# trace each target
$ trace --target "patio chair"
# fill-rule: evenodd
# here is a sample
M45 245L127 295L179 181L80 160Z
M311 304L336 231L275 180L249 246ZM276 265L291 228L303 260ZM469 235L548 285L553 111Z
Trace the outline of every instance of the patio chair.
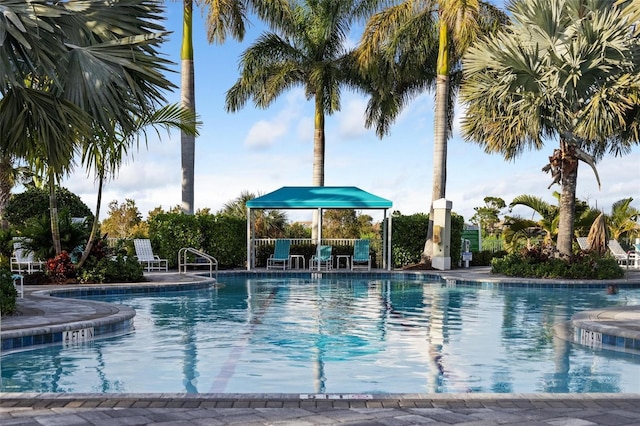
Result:
M282 269L284 270L290 267L290 247L291 241L288 239L278 239L275 243L275 247L274 252L267 260L267 269Z
M34 253L30 250L22 247L24 241L20 240L18 241L14 241L13 245L14 249L10 262L10 268L12 273L22 274L23 272L29 274L42 270L42 268L45 262L34 259Z
M309 270L318 269L318 268L328 270L333 269L333 265L332 246L328 245L321 245L319 249L319 256L316 254L312 255L309 265Z
M362 239L354 241L354 249L353 254L351 257L351 270L362 269L371 270L370 242L369 240Z
M149 239L134 239L134 245L138 261L144 266L147 271L168 271L168 259L162 259L153 253L151 243Z
M581 250L586 251L589 249L588 238L589 237L577 237L576 239L579 246Z
M611 239L608 243L608 247L611 253L617 261L619 265L625 265L629 266L631 261L630 257L630 253L626 252L621 246L617 240Z

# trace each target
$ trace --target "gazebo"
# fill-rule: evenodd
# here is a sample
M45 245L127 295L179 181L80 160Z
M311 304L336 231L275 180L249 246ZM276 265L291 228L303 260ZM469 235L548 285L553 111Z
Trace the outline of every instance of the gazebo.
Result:
M322 240L322 210L328 209L383 210L384 214L383 225L383 269L391 270L391 215L387 215L388 211L392 206L392 202L388 200L362 190L356 187L336 186L313 186L309 187L283 187L275 191L253 199L246 203L247 209L247 269L249 270L253 267L252 244L255 236L251 224L252 220L251 209L277 209L287 210L291 209L312 210L318 210L318 241Z

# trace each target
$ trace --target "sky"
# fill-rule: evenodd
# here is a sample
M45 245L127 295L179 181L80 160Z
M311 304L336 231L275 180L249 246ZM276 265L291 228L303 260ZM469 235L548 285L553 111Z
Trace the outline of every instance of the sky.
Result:
M239 56L264 30L255 19L242 44L230 39L223 45L207 43L204 23L199 13L194 13L194 38L196 109L203 124L196 142L195 175L195 209L209 208L214 213L246 191L259 195L268 193L284 186L311 186L313 158L313 102L306 99L301 87L284 93L267 109L256 109L250 101L238 113L226 113L225 94L239 78ZM365 128L364 117L367 99L344 88L342 92L340 111L326 118L325 186L354 186L392 201L394 210L403 214L428 213L431 200L432 174L434 93L427 92L409 103L392 126L390 134L380 140L374 130ZM454 212L463 216L467 223L486 196L500 197L508 204L517 196L524 194L536 196L551 204L558 204L552 193L561 189L556 185L550 188L551 176L541 171L558 142L551 141L540 151L528 151L510 163L497 154L487 155L478 144L463 141L457 121L464 112L457 107L454 134L448 143L446 198L452 202ZM160 140L151 131L147 146L142 145L122 166L116 178L108 182L103 191L102 220L106 217L108 204L112 201L134 200L143 217L158 206L166 210L181 204L180 132L161 132ZM597 164L602 186L599 190L595 176L586 163L580 165L576 196L609 214L613 202L633 196L632 206L640 209L640 147L636 146L631 154L623 157L606 157ZM162 48L162 53L176 64L169 80L180 86L179 60L183 2L166 2L166 28L173 32ZM97 185L93 177L80 166L61 183L95 210ZM287 211L290 220L311 220L311 212ZM531 218L532 210L518 206L512 213ZM179 87L167 96L169 103L180 102ZM359 35L355 33L349 43L356 44ZM378 212L368 211L376 220L380 219Z

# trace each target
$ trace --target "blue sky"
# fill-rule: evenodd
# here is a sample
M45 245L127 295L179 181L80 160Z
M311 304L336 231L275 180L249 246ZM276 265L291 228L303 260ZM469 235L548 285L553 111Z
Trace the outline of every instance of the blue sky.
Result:
M239 76L238 63L241 52L253 42L262 30L255 20L243 44L230 40L223 45L209 45L206 40L205 26L199 13L194 13L196 108L203 122L200 137L196 140L195 209L208 208L215 212L245 191L264 194L285 186L310 186L312 182L313 132L313 103L305 99L302 89L298 88L285 93L268 109L256 109L249 103L238 113L227 113L224 108L225 94ZM355 186L393 201L393 209L408 214L428 211L431 198L433 135L433 93L426 93L410 103L391 128L391 134L382 139L364 127L364 115L367 99L346 89L342 93L341 111L326 118L325 186ZM448 170L446 198L452 201L454 211L468 220L486 196L502 197L507 203L520 194L534 195L556 205L552 192L561 190L557 185L547 190L551 177L541 171L557 143L551 142L541 151L526 153L512 162L506 162L500 155L486 155L478 145L464 142L457 127L448 146ZM101 218L106 217L108 202L133 198L144 218L152 208L160 206L166 210L181 203L180 132L163 133L160 141L151 132L147 150L142 146L121 169L117 178L107 183L104 192ZM640 209L640 147L636 147L631 154L624 157L606 157L597 165L603 187L599 191L594 174L587 165L580 165L577 196L608 213L613 202L630 196L634 198L633 206ZM166 2L166 28L174 33L163 47L163 53L176 63L171 80L180 85L179 62L182 10L182 2ZM93 211L95 207L97 184L80 167L62 184L83 198ZM291 220L310 220L311 212L288 212ZM179 102L178 89L168 96L169 102ZM529 218L531 210L524 208L513 212ZM458 107L457 116L463 113Z

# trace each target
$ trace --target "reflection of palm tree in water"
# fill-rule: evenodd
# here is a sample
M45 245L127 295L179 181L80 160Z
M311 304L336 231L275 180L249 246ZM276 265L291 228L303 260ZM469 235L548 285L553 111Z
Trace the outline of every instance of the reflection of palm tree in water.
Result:
M151 311L153 315L153 319L155 323L170 323L175 329L183 331L184 335L181 340L183 349L182 374L182 380L186 393L198 393L196 382L199 375L197 367L197 348L196 329L199 317L201 312L206 312L211 309L212 302L212 298L206 298L205 303L200 299L185 296L187 297L176 297L176 299L168 303L164 301L153 305Z
M429 322L422 321L418 324L412 322L400 309L396 309L392 302L391 283L387 282L384 296L381 300L384 309L383 317L399 320L398 324L404 328L410 328L419 331L425 329L427 346L427 363L429 367L427 387L428 392L434 393L441 389L446 373L443 362L442 347L445 339L444 335L445 329L446 307L440 308L443 304L438 296L442 291L437 291L430 294L425 294L426 287L422 287L423 291L417 294L421 297L418 301L406 296L401 300L408 304L409 309L419 311L424 318L428 318Z

